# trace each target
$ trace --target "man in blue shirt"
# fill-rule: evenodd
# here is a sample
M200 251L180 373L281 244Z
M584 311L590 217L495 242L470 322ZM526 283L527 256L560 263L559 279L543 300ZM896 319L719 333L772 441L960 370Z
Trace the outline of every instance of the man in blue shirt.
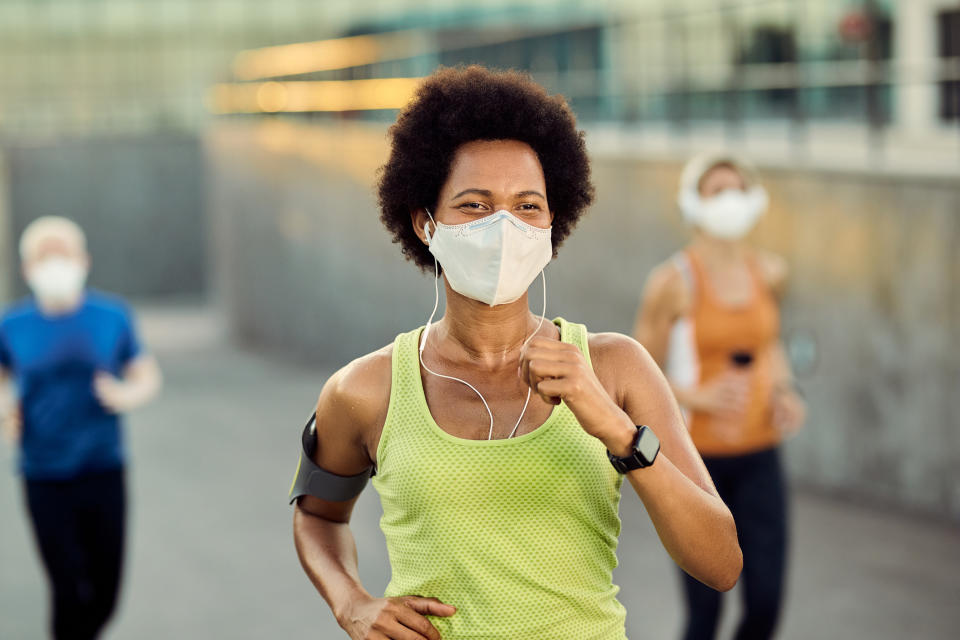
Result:
M155 360L141 350L130 309L120 299L84 288L90 262L82 229L66 218L44 217L31 222L20 239L23 274L34 295L8 308L0 319L0 378L12 378L17 393L3 420L6 439L19 443L19 464L35 539L47 573L52 592L51 634L56 640L96 638L112 614L118 594L122 566L126 503L123 471L125 463L120 414L143 404L158 394L162 379Z

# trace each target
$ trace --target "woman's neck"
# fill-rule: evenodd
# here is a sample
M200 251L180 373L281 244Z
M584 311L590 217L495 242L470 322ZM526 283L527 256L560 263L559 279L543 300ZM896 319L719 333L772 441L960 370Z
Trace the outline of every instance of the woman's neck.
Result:
M524 342L537 328L540 319L529 311L527 293L514 302L491 307L485 303L468 298L454 291L447 284L445 312L443 317L436 325L436 345L453 346L453 351L444 350L444 357L457 359L461 350L464 357L485 368L495 369L517 358Z
M747 257L747 244L742 240L726 240L710 236L700 231L691 244L691 248L703 262L713 265L722 266L740 263Z

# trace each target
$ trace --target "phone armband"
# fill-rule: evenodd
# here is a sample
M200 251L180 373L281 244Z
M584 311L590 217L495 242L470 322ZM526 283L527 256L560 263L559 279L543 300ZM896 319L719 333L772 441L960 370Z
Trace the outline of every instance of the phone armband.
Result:
M371 467L356 475L350 476L341 476L325 470L312 461L318 444L316 429L316 418L314 413L310 418L304 428L301 440L302 445L298 464L289 495L289 500L291 504L301 496L308 495L329 501L338 502L351 500L362 492L371 476L375 474L375 468Z

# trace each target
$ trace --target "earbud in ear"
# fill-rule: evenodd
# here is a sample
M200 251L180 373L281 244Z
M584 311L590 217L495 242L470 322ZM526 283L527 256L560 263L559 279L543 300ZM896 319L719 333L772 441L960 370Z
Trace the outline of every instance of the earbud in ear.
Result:
M435 222L428 208L424 208L424 211L428 214L429 221L425 222L423 228L424 234L426 238L428 247L432 240L432 236L429 230L429 222L434 222L435 227L437 222Z

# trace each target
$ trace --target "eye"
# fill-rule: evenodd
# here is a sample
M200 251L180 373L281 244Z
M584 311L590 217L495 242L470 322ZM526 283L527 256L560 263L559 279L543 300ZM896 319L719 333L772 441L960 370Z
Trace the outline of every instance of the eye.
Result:
M480 202L464 202L456 207L462 209L467 209L473 211L482 211L487 208L485 204Z
M525 216L530 217L540 214L544 210L541 206L535 203L523 203L518 206L519 213Z

